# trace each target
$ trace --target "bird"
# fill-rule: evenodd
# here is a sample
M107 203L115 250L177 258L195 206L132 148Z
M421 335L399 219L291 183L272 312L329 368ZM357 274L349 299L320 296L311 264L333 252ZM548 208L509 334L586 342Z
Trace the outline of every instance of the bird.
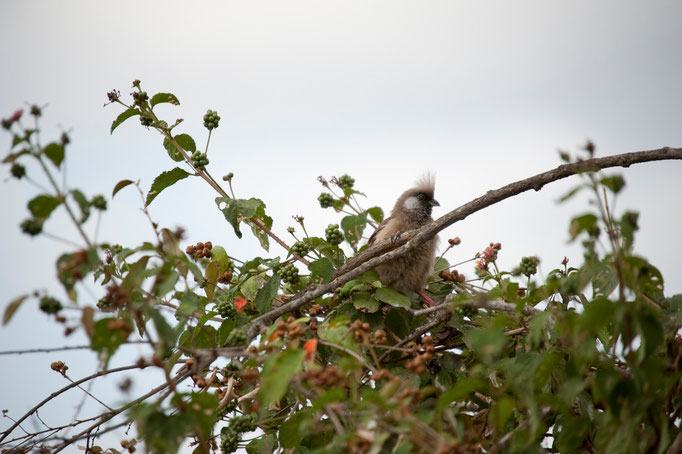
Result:
M367 241L369 246L387 239L394 240L403 232L419 228L433 221L431 216L433 207L441 205L434 199L435 183L433 176L427 175L416 182L414 187L407 190L397 199L389 217L384 220L376 229ZM376 267L379 278L382 284L402 293L415 292L419 294L429 306L436 305L423 291L434 266L434 256L438 241L437 236L417 246L414 250Z

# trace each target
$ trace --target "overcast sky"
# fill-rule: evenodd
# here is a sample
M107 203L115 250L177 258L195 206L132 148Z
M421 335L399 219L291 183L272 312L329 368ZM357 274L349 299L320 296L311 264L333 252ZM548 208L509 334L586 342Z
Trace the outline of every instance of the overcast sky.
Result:
M426 170L437 173L438 216L494 188L558 166L557 148L574 151L589 138L596 142L598 156L682 145L682 3L675 1L472 2L450 1L380 1L144 2L28 1L3 0L0 4L0 117L33 103L47 104L43 119L44 143L68 129L73 140L67 151L68 184L90 195L106 194L122 179L138 179L147 190L156 175L176 165L168 159L159 136L131 120L110 136L109 129L120 108L104 105L107 92L115 88L128 95L132 79L141 79L146 92L174 92L182 104L158 109L169 120L185 118L181 131L192 134L202 148L207 138L200 119L207 109L217 110L223 120L211 140L209 169L218 177L232 170L238 197L262 197L275 221L274 230L286 238L292 214L304 215L312 234L322 235L325 226L341 218L317 205L318 175L351 174L370 204L390 209L396 197ZM568 219L589 208L584 198L561 206L555 200L579 181L573 178L502 203L444 231L441 239L459 235L463 243L450 256L451 262L468 258L492 241L502 242L501 265L511 268L525 255L539 255L544 274L556 266L566 254L575 266L581 263L580 249L567 245ZM636 249L663 271L667 294L682 293L679 196L682 192L682 162L659 162L620 170L628 184L615 210L636 209L641 213ZM26 201L38 193L26 183L3 177L0 228L4 253L0 259L1 306L23 292L44 288L63 298L54 276L54 260L66 247L42 237L32 240L20 233L17 225L27 216ZM163 226L186 228L188 242L212 240L239 258L262 254L252 239L237 240L213 202L215 194L198 179L187 179L161 195L151 207L151 216ZM4 356L0 404L15 418L65 381L49 370L50 360L70 360L74 378L93 372L93 355ZM0 346L7 349L86 343L81 332L66 340L32 302L23 307L9 326L0 328ZM134 189L121 191L102 220L99 239L132 246L153 238ZM47 231L79 241L64 216L56 216L45 225ZM123 365L136 357L134 346L116 360ZM56 409L51 422L64 420L64 410ZM11 138L0 134L5 151ZM64 404L71 414L74 398Z

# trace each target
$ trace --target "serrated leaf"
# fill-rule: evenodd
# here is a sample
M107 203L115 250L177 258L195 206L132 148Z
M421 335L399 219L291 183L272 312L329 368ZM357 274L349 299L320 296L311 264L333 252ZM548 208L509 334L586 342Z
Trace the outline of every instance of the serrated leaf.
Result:
M381 304L378 300L373 297L369 292L361 291L363 292L357 292L352 294L352 300L353 306L357 309L362 309L368 312L372 313L377 312Z
M598 219L593 213L588 213L583 215L572 218L569 228L569 233L572 241L582 232L585 231L589 234L593 234L594 232L598 231Z
M65 153L64 146L53 142L44 147L43 152L52 162L55 166L59 168L64 158Z
M410 297L407 296L392 289L385 287L376 289L375 294L374 293L375 298L390 305L395 307L399 307L409 309L411 302Z
M113 122L109 133L113 133L114 130L126 120L130 117L141 114L137 109L131 107L126 110L120 114Z
M618 174L614 174L616 175L607 176L601 179L600 183L605 186L609 188L614 194L618 194L622 189L625 185L625 180L622 175Z
M367 223L366 214L354 215L345 216L341 221L341 226L344 232L345 239L354 247L357 245L361 238Z
M3 326L7 324L23 302L27 299L29 295L23 295L16 298L9 303L3 315L3 323L2 321Z
M55 208L57 208L61 203L58 199L52 196L46 194L42 194L34 198L28 202L28 208L29 210L35 218L47 218Z
M85 196L80 190L75 189L71 191L72 196L79 206L81 213L81 217L79 221L80 224L84 223L89 217L90 213L90 203Z
M192 137L187 134L180 134L173 137L180 147L184 150L190 154L196 151L196 146L195 142ZM164 138L163 146L167 151L169 155L174 161L179 162L185 160L182 154L175 145L174 143L167 138Z
M271 404L280 400L284 395L289 385L289 382L293 375L302 370L305 352L301 349L288 349L278 354L272 355L265 361L262 376L262 385L258 394L260 403L266 408Z
M176 96L170 93L158 93L153 95L150 101L150 105L153 107L158 104L163 103L170 103L174 105L178 105L180 104Z
M266 284L258 290L255 300L255 305L260 314L264 314L272 309L272 302L278 292L280 284L280 279L279 275L275 274L266 282Z
M333 265L331 261L327 258L322 258L311 262L308 264L308 268L312 274L313 278L318 277L322 279L322 283L328 283L331 279L333 275L335 270Z
M112 192L112 198L122 189L127 186L134 183L133 182L132 180L129 180L125 179L127 180L122 180L117 183L114 188Z
M181 180L192 175L181 168L177 167L169 171L164 172L155 179L148 193L145 205L149 206L152 201L158 196L160 192Z
M242 238L242 233L240 230L240 223L245 220L255 216L260 208L264 208L264 204L260 199L252 198L247 200L243 199L228 199L221 197L214 199L220 210L220 206L223 202L226 206L221 209L226 219L232 226L238 238Z

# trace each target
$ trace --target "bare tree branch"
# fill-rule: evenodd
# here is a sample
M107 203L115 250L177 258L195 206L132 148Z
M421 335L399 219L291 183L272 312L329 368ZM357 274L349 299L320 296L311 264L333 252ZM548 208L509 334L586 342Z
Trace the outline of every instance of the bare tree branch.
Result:
M628 153L592 159L561 165L556 168L493 190L451 211L430 224L419 229L403 233L396 241L385 240L364 251L349 261L335 273L334 279L326 284L309 287L292 298L285 304L253 320L247 335L248 339L253 339L259 332L261 328L279 317L308 303L318 297L330 292L354 278L372 269L381 264L406 254L430 239L442 230L474 213L501 201L532 189L538 191L547 184L576 174L614 167L628 167L632 164L663 160L682 159L682 148L665 147L660 149Z

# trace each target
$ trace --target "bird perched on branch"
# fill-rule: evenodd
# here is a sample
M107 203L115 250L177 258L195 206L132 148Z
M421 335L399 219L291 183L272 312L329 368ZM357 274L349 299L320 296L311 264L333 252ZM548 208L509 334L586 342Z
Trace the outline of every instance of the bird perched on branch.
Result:
M416 186L404 192L396 202L390 216L381 223L371 236L368 243L370 246L383 240L397 237L400 233L419 228L433 221L431 215L433 207L440 204L434 199L435 181L430 175L417 181ZM433 301L423 293L428 277L432 272L434 264L434 256L438 238L434 237L406 254L376 267L381 283L400 292L416 291L430 305L436 305Z

